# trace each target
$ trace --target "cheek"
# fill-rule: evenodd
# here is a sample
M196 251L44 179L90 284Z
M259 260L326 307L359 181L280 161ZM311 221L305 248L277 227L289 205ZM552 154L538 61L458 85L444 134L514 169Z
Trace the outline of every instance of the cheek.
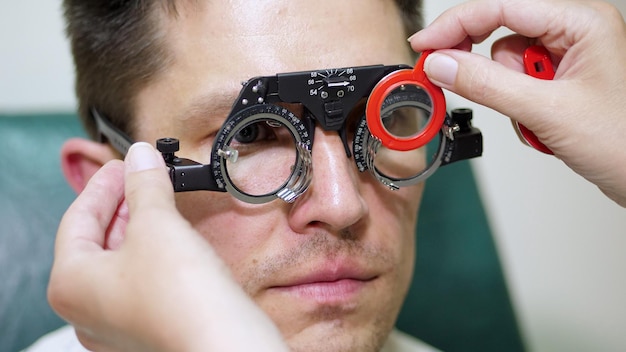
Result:
M423 192L423 183L393 191L372 182L362 182L362 193L368 204L370 211L370 221L377 226L393 229L393 231L386 231L392 236L405 237L404 235L408 233L413 234L417 219L417 215ZM398 240L403 240L403 238L398 238Z
M176 193L177 208L192 225L212 246L221 258L231 269L236 278L242 264L252 261L264 251L270 237L276 227L276 219L280 219L280 209L268 207L251 206L238 201L230 195L211 192Z
M384 224L394 224L393 232L389 233L391 239L396 245L393 249L397 254L397 258L398 262L396 276L396 288L398 292L396 311L399 311L408 291L413 275L415 263L416 241L415 229L417 220L417 215L423 191L423 183L409 188L405 188L395 192L393 205L386 202L384 208L388 212L384 214L388 221L382 220ZM383 213L386 211L380 208L379 213Z
M397 267L399 271L397 274L401 282L408 282L412 274L415 252L415 229L419 207L423 191L423 183L395 191L391 191L379 185L364 188L364 193L367 198L371 216L369 222L372 228L371 235L376 236L376 241L381 241L378 245L389 250L396 259L398 263Z

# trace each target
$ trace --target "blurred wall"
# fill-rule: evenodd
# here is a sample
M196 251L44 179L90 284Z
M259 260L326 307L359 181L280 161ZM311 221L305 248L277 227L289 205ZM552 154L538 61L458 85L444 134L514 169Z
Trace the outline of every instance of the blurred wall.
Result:
M62 111L74 110L76 104L73 87L73 69L69 47L64 35L64 27L60 0L0 0L0 111L48 111L52 109Z
M475 125L482 129L485 140L485 156L473 163L484 197L529 351L626 351L626 258L626 211L605 198L595 187L571 172L557 159L539 153L519 143L508 119L490 110L449 94L448 103L450 107L470 106L474 109ZM73 70L67 42L64 38L60 1L23 0L19 1L0 0L0 112L39 111L74 111L76 103L73 92ZM461 2L456 0L425 0L427 23L447 8ZM476 51L488 56L490 41L478 46ZM612 0L626 14L626 0ZM507 33L503 30L496 32L495 37Z

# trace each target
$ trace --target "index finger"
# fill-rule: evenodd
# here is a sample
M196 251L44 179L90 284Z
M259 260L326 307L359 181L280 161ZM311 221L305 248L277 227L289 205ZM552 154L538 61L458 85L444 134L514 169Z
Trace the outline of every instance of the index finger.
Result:
M554 1L549 2L543 1L513 0L475 0L454 7L446 11L431 24L410 38L411 45L414 50L419 52L429 49L435 49L453 48L469 40L474 43L480 42L490 35L493 31L503 26L508 28L517 33L527 37L537 38L544 37L553 31L555 19L563 18L563 11L574 6L572 2ZM558 35L563 35L562 31L558 31ZM556 39L557 33L554 33Z
M116 211L124 196L124 167L122 162L117 159L104 165L90 180L85 188L68 209L62 219L58 229L55 247L55 258L63 257L63 251L75 252L99 250L103 250L107 230Z

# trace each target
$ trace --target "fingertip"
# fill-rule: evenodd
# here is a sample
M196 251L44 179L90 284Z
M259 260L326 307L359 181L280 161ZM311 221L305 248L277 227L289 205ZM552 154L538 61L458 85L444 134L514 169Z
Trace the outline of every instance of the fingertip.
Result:
M132 145L127 154L125 161L126 170L125 185L125 194L128 207L130 214L136 214L137 209L144 209L154 207L169 207L174 206L174 201L172 184L166 170L167 170L163 157L156 149L149 144L144 142L139 142Z
M425 59L424 66L424 71L431 82L443 88L452 88L455 84L456 78L458 71L458 62L451 56L436 52L434 52Z
M127 172L135 172L153 169L162 168L164 165L163 159L157 151L149 144L145 142L136 142L129 149L125 159L126 167Z
M418 53L430 49L437 49L432 44L432 36L428 34L430 31L428 27L422 29L410 36L407 40L414 51Z

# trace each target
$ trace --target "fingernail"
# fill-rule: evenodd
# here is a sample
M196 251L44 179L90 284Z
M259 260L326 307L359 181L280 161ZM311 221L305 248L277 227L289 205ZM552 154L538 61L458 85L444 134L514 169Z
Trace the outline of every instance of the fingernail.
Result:
M431 81L436 84L439 83L446 86L453 86L455 82L458 70L458 62L448 55L437 53L431 53L426 59L424 63L424 70Z
M157 168L161 167L161 160L159 160L159 156L150 144L143 142L139 142L134 144L130 147L125 160L127 171L134 172Z
M408 42L410 42L421 34L424 29L422 29L418 31L413 34L408 38L407 39Z

